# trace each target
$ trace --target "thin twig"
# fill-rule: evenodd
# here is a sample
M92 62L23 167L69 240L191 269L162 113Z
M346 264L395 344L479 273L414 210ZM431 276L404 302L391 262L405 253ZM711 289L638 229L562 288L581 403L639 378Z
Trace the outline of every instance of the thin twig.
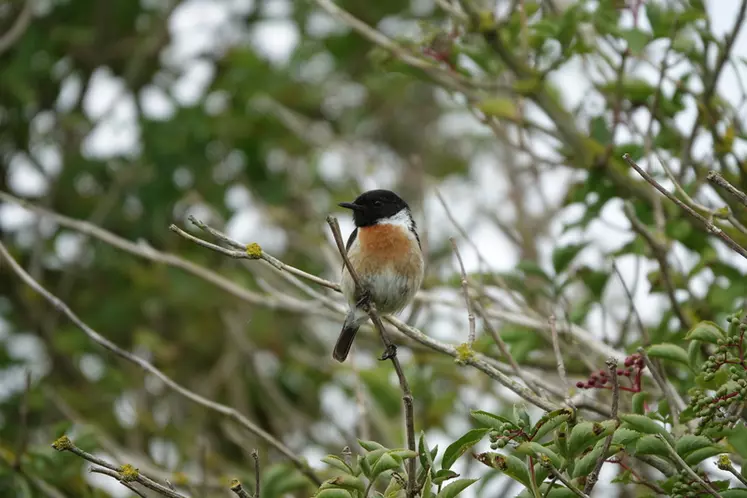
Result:
M85 451L78 447L66 436L62 436L51 445L56 451L68 451L88 461L106 469L113 471L119 475L118 480L126 482L137 482L142 485L159 493L170 498L186 498L185 496L158 483L143 474L137 469L130 465L116 466Z
M556 317L552 314L548 320L556 362L557 370L560 378L563 385L564 391L566 394L566 401L570 403L569 393L570 395L570 383L569 383L565 366L560 347L556 321Z
M380 359L389 359L392 363L399 380L404 407L408 449L416 453L413 406L413 397L408 383L396 353L396 348L389 338L385 328L376 309L375 303L369 299L362 303L362 307L367 313L377 329L386 349L385 355ZM355 269L348 258L338 222L335 217L328 216L327 221L345 266L355 284L357 295L367 295L359 277ZM416 461L414 457L408 460L408 481L406 493L407 498L414 498L416 491L415 474Z
M144 244L131 242L89 222L67 217L40 207L32 203L0 191L0 199L16 204L51 219L60 225L97 239L102 242L141 258L181 269L252 305L261 306L271 309L281 309L298 312L319 314L321 310L295 301L274 299L270 296L257 294L206 268L173 254L162 252ZM475 354L475 360L467 363L499 382L529 402L547 411L551 411L560 407L539 397L529 389L515 382L500 371L481 355ZM457 358L458 354L454 346L438 341L394 317L388 316L384 318L404 335L430 349ZM604 357L613 356L623 359L625 354L596 339L590 332L575 324L569 323L562 325L576 342L585 346L596 355ZM492 318L536 330L548 330L548 325L545 320L518 312L492 309L485 312ZM415 299L419 302L444 304L453 307L455 303L440 299L421 290ZM649 371L644 374L650 376Z
M725 190L739 201L743 206L747 207L747 195L738 189L730 183L722 176L717 172L712 170L707 173L706 179L713 184Z
M234 420L258 437L274 447L292 461L299 469L303 473L318 485L322 482L308 465L298 458L295 453L270 434L233 408L210 400L180 385L144 359L140 358L121 348L94 330L83 321L63 302L47 290L27 273L15 260L9 253L4 245L0 241L0 259L5 259L12 270L30 287L44 298L59 311L65 315L92 340L109 351L135 364L145 371L152 374L177 393L198 404Z
M575 486L558 471L555 467L550 464L549 468L550 472L555 478L559 480L570 490L575 494L581 498L589 498L589 496Z
M643 359L646 365L651 372L655 381L661 390L670 406L670 411L672 418L673 426L677 426L679 423L679 413L684 407L684 402L678 394L667 380L663 373L659 371L648 356L644 348L640 346L637 351Z
M93 466L88 469L90 473L96 473L106 475L113 478L119 482L134 493L142 498L147 498L147 496L141 491L136 488L129 482L128 482L116 471L101 467L93 467Z
M731 462L731 461L727 455L721 455L718 461L717 466L722 470L728 471L730 473L738 480L744 485L747 486L747 479L743 476L741 472L737 471Z
M253 256L245 259L262 259L270 264L278 270L287 272L315 283L339 292L340 288L339 284L322 278L286 264L278 259L265 252L259 245L251 244L248 245L242 244L230 238L221 232L211 227L195 217L190 215L187 219L202 230L207 232L226 244L246 253L249 248L259 252L259 257Z
M614 434L610 434L605 440L602 452L593 470L587 479L584 489L584 493L590 494L597 482L602 468L606 460L611 443ZM605 362L609 371L612 384L612 418L617 421L619 400L619 380L617 374L618 361L614 358L610 358Z
M643 344L646 346L650 345L651 341L648 331L644 325L636 307L635 307L633 295L626 283L616 263L613 260L612 265L613 270L620 281L626 295L626 296L630 303L630 307L631 311L635 317L640 331ZM626 323L628 323L628 319L626 317Z
M720 228L704 217L667 190L635 162L628 153L625 153L622 158L648 182L671 201L693 218L699 221L705 227L706 231L715 235L719 238L729 247L743 257L747 259L747 250L734 241L733 239Z
M32 18L32 0L25 0L23 7L20 13L13 24L7 32L0 37L0 55L1 55L13 46L22 36L30 25Z
M252 458L254 459L255 479L255 491L254 498L260 498L260 486L261 480L260 469L259 456L258 452L255 448L251 454Z
M236 479L231 481L230 490L236 494L240 498L252 498L250 494L244 489L243 489L242 485L240 481Z
M653 255L659 264L661 272L661 277L673 310L677 318L685 329L690 329L693 325L682 310L675 293L676 289L674 285L668 260L668 250L664 243L651 232L636 216L633 208L630 202L625 202L623 206L624 213L630 222L634 231L643 237L651 249Z
M476 334L475 329L475 317L472 308L472 302L469 295L469 287L465 267L460 253L454 237L449 238L455 255L458 261L461 275L461 285L465 300L468 318L469 328L468 342L467 343L470 349L471 349L474 343Z
M683 470L699 483L708 493L717 498L722 498L720 494L708 483L701 478L681 457L667 439L659 434L654 436L656 437L665 444L673 461Z
M529 379L525 374L511 353L507 345L499 333L492 324L485 310L479 301L474 302L477 313L481 316L485 328L498 346L501 353L506 359L516 375L531 389L539 396L543 396L542 395L537 384Z

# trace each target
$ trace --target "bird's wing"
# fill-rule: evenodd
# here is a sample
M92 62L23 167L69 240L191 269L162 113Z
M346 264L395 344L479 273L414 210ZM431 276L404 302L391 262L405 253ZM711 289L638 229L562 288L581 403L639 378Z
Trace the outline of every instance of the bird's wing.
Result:
M346 254L350 249L356 239L357 235L357 226L351 233L347 241L346 246Z

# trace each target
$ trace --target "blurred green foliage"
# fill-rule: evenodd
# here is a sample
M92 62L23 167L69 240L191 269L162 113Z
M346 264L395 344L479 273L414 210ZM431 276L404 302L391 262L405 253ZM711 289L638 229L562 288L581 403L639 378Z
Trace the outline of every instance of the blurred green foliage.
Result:
M43 221L0 225L0 238L17 261L91 326L119 346L147 358L163 372L198 394L233 407L306 460L324 483L319 488L266 442L170 391L136 367L101 350L11 272L0 266L1 367L7 391L0 400L0 496L110 496L84 479L87 462L49 447L57 437L68 433L78 447L175 484L195 496L229 496L231 478L253 483L250 450L260 449L263 498L287 496L357 497L374 488L388 497L404 496L404 463L411 455L402 445L401 395L388 364L333 365L327 344L339 325L316 300L317 316L309 316L295 303L297 289L259 262L235 262L183 240L167 229L193 213L223 231L240 210L235 200L245 188L260 219L283 232L286 244L276 255L290 265L333 279L323 217L364 187L361 178L396 177L397 189L419 210L433 182L480 184L473 161L483 152L503 157L509 181L505 204L481 206L517 249L521 261L510 271L479 270L468 277L486 288L508 291L533 320L563 309L562 321L589 328L616 276L609 262L625 257L652 262L647 291L668 301L658 323L638 331L633 306L607 345L631 355L642 345L680 393L688 393L688 406L675 421L668 400L645 392L621 393L621 424L600 413L573 419L565 409L537 416L512 406L495 381L418 344L403 363L415 398L420 496L482 493L495 475L505 474L526 488L520 496L570 496L569 487L548 481L554 467L580 487L602 454L663 458L672 475L645 481L624 467L616 479L640 495L657 487L674 496L696 488L680 471L654 420L674 427L673 450L692 466L718 454L744 457L744 425L738 415L742 371L730 372L715 354L743 363L740 338L717 327L742 305L747 291L742 268L693 220L629 171L622 154L647 163L657 181L678 185L677 195L741 245L747 247L747 210L731 195L703 202L707 171L714 169L739 189L747 188L740 107L719 94L717 82L731 56L735 34L715 37L703 1L593 2L511 2L517 8L498 18L478 2L343 1L335 4L373 28L417 33L393 38L402 52L393 53L321 11L324 2L216 1L228 18L213 35L221 42L180 61L178 49L196 40L217 9L200 1L9 1L0 7L0 190L31 198L39 207L100 226L121 238L193 261L268 300L254 306L183 270L133 256L95 238L79 238L79 256L67 259L60 254L75 232ZM540 376L558 376L548 328L502 318L498 332L516 361ZM136 137L132 151L117 151L114 131L102 143L115 153L93 154L92 136L117 115L115 104L96 117L92 86L104 71L122 87L112 104L133 97L134 125L118 131ZM600 253L602 265L587 264L585 236L604 211L622 200L627 208L626 243ZM427 290L458 290L461 278L450 270L450 244L429 239ZM566 102L556 74L580 60L597 68L587 97L575 107ZM285 62L271 59L268 48L251 42L260 28L274 28L280 45L279 19L300 35ZM606 360L562 334L568 375L582 379ZM571 184L552 183L562 201L541 211L526 194L548 172L571 172ZM472 410L478 426L459 436L451 425L471 423L461 395L469 390L481 402L500 399L500 414ZM340 396L368 407L352 429L337 426L331 415ZM463 360L478 353L505 366L507 359L482 329L472 349L459 350ZM506 431L519 438L510 453L471 452L487 435L496 450ZM194 102L179 96L178 84L197 84L199 67L208 67L207 86ZM487 132L447 132L449 118L469 119L468 110ZM438 314L419 302L411 320L426 331L438 321ZM564 208L580 207L581 215L553 234L550 225ZM175 17L190 10L194 31L176 40ZM334 148L343 157L343 174L330 175L324 155ZM681 427L698 409L707 420L703 434ZM466 336L463 310L448 299L460 317L451 341L455 347ZM499 299L482 292L476 299L493 314L504 309ZM425 431L454 438L443 450L427 445ZM31 175L42 179L40 192L28 193L18 183ZM160 116L147 101L155 91L171 110ZM358 339L359 347L376 355L379 347L374 335ZM716 413L703 405L739 393ZM694 292L696 279L712 273L704 292ZM695 261L686 268L676 263L675 250ZM740 496L720 481L713 484L725 496ZM472 473L463 477L453 470L461 459ZM658 78L644 78L633 70L643 65ZM647 56L665 49L667 65ZM694 111L696 125L686 130L682 123ZM24 389L24 368L32 369L30 388ZM634 118L640 114L652 123L642 130ZM659 174L658 156L674 171ZM421 61L417 68L403 61L402 53ZM508 229L502 213L517 213ZM711 392L729 378L728 392ZM687 70L667 72L684 61ZM696 138L710 144L698 152ZM609 395L593 398L609 406ZM35 358L23 357L34 344Z

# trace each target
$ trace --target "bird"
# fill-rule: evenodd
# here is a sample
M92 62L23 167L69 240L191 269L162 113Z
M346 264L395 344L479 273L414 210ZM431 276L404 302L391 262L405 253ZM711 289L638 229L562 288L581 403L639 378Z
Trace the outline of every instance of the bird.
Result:
M381 315L393 315L402 311L413 299L422 284L424 273L424 262L420 238L409 205L397 194L389 190L376 189L363 192L352 202L340 202L338 206L351 210L355 227L348 238L345 249L349 260L360 280L362 289L356 290L356 284L344 264L340 282L341 292L347 300L349 309L333 351L333 358L342 363L347 357L359 328L369 317L363 308L368 297Z

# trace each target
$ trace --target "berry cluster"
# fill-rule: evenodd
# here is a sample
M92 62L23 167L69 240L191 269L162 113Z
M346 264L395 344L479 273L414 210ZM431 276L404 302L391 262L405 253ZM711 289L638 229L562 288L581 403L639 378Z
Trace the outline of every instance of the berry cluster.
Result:
M716 388L714 393L698 389L692 391L689 405L696 417L700 418L700 422L696 430L696 434L717 438L728 427L739 419L741 410L737 409L747 398L747 364L745 363L743 342L747 324L741 318L739 313L728 317L727 321L729 325L725 338L718 338L716 351L711 354L702 366L703 378L706 382L713 381L717 373L728 365L728 379Z
M509 423L505 423L497 428L497 430L490 431L489 436L491 449L495 450L500 448L504 448L509 442L517 438L525 440L529 440L530 438L523 429L519 428L514 425Z
M710 493L704 488L702 484L693 478L691 476L687 471L683 470L673 477L676 479L673 485L671 497L674 498L687 498L710 495ZM710 484L709 479L705 471L701 469L695 469L696 472L703 481Z
M641 391L642 373L645 367L644 361L640 354L635 353L625 358L624 367L616 371L618 378L625 377L630 378L631 386L620 385L619 388L625 391L636 393ZM607 389L612 389L610 379L610 374L603 369L591 374L586 382L578 381L576 387L580 389L590 389L594 388Z
M715 373L725 364L738 365L744 370L747 370L747 365L745 364L743 342L747 324L741 321L739 315L733 315L728 318L729 330L727 331L728 337L725 339L718 338L717 343L717 351L708 357L703 366L706 381L710 381L715 377Z

